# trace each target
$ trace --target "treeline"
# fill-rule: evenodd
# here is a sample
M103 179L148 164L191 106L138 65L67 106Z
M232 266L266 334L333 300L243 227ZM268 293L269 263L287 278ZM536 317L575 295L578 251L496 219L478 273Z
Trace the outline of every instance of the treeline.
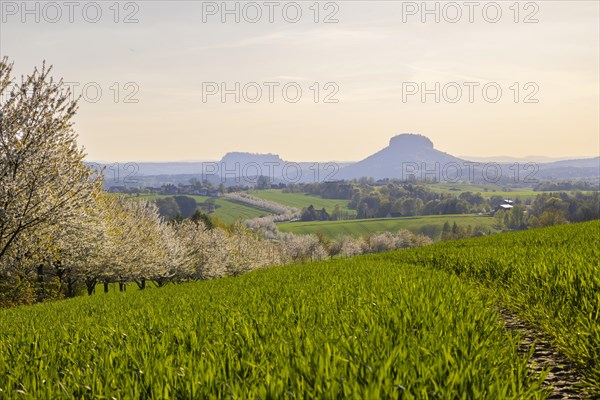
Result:
M462 214L478 212L483 213L492 211L496 205L502 202L503 197L494 197L487 201L480 193L463 192L458 196L452 194L434 192L424 185L407 183L391 182L384 185L379 185L367 180L347 182L331 182L294 185L290 185L286 190L290 192L303 192L327 198L348 200L347 207L352 210L356 210L356 218L382 218L390 216L406 216L452 214Z
M486 198L481 193L465 192L458 194L433 192L427 185L388 181L384 184L379 184L366 180L347 182L331 182L289 185L284 191L291 192L302 192L327 198L348 200L347 208L356 211L356 218L375 218L428 215L469 214L473 213L494 214L504 202L504 197L496 195ZM598 192L568 192L539 193L533 200L529 198L523 201L517 197L513 201L516 208L515 212L526 211L537 218L542 226L546 226L553 219L547 214L541 217L547 206L556 216L555 221L562 220L569 222L580 222L599 218L598 213L600 206ZM303 220L341 219L337 211L327 215L320 210L306 209L303 213ZM555 210L545 204L548 200L553 198L565 205ZM532 218L533 226L538 223Z
M169 196L162 198L158 198L154 201L158 209L160 215L168 219L178 219L191 217L196 211L198 207L197 201L192 197L181 195L177 195L175 196ZM214 207L214 200L213 205Z
M24 304L94 293L99 285L108 293L110 283L118 283L120 290L133 283L141 290L150 282L158 288L166 284L236 275L268 266L307 262L335 256L347 256L429 244L429 239L406 231L380 234L358 239L349 238L331 241L315 235L297 235L277 232L274 236L265 235L259 228L254 231L240 223L225 227L217 227L206 222L204 214L197 212L187 219L167 221L160 216L154 204L106 194L99 191L90 196L94 199L80 209L77 217L54 224L41 224L29 235L21 236L18 247L4 257L0 274L0 306Z
M511 210L503 210L497 211L494 215L496 228L504 230L519 230L563 224L569 222L582 222L596 219L600 219L600 192L587 193L579 192L571 193L561 192L559 193L543 193L536 196L534 200L527 205L515 205Z
M97 285L103 284L106 292L110 283L119 283L122 291L128 283L135 283L143 290L150 281L159 287L169 282L178 282L234 275L269 265L283 264L321 258L317 250L295 242L291 249L286 242L267 241L240 224L225 229L208 225L200 217L168 222L161 218L155 205L97 192L92 196L94 200L80 209L77 217L51 224L40 224L28 234L21 235L18 245L3 257L0 272L0 305L23 304L77 295L83 292L94 293Z
M294 254L302 254L306 252L300 249L312 249L311 255L319 254L322 258L339 256L348 257L360 254L368 254L404 248L419 247L433 243L431 238L423 234L415 234L403 228L397 232L382 232L370 234L361 237L343 236L333 239L329 239L322 235L297 235L290 233L280 232L275 224L281 220L282 215L271 215L245 221L245 225L253 231L265 238L278 243L286 243Z
M534 186L534 191L572 191L576 190L587 191L596 191L600 190L600 186L596 183L596 184L586 181L578 180L573 181L553 181L541 182Z

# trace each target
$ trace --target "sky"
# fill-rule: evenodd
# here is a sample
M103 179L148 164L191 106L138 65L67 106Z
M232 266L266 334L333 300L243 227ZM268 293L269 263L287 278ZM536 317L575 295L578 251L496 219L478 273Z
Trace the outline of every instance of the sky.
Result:
M0 54L13 62L15 75L27 74L44 61L53 65L53 77L63 78L76 96L82 95L74 126L90 160L123 162L152 161L217 160L230 150L277 154L289 161L357 161L386 146L393 135L414 132L430 137L436 148L454 155L580 157L600 155L600 10L598 1L477 2L447 2L361 1L235 2L166 1L28 2L2 0L0 7Z

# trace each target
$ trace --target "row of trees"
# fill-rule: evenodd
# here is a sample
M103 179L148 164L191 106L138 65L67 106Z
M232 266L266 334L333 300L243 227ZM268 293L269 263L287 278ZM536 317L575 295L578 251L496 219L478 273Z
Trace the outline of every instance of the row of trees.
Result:
M539 194L528 206L518 205L509 210L500 210L494 214L496 229L517 230L557 225L569 222L581 222L596 219L600 219L600 192L587 193L579 192L572 194L564 192L559 193L547 193Z
M320 210L316 209L312 204L302 210L300 218L301 221L326 221L332 219L328 212L323 208Z
M504 201L503 196L493 195L486 199L481 193L465 192L458 194L436 192L426 185L388 181L385 185L363 180L350 182L330 182L289 185L286 190L292 192L304 192L328 198L343 198L348 200L348 208L357 211L356 218L382 218L390 215L397 216L435 215L481 213L494 213ZM597 192L578 191L574 193L561 192L541 193L534 198L522 201L518 198L513 199L515 205L523 207L517 208L514 213L525 211L537 219L532 219L532 226L547 226L551 221L580 222L599 218L600 200ZM583 182L562 182L562 183L539 185L536 190L556 188L578 188L591 189L596 186ZM510 222L504 226L513 229L524 229ZM330 219L343 219L332 214ZM542 217L547 208L549 213ZM551 205L557 202L562 206Z
M347 238L331 241L315 235L298 235L277 232L274 236L260 235L260 228L256 232L241 224L235 224L227 228L209 226L195 218L167 222L161 218L156 205L99 192L92 194L93 201L81 209L78 217L54 224L41 224L33 235L24 235L14 253L4 259L3 267L0 271L0 301L2 305L27 304L37 301L73 296L86 292L91 295L100 284L107 292L110 283L118 283L122 291L128 283L134 283L141 289L145 289L148 281L159 287L171 282L181 282L235 275L268 266L319 260L335 256L349 256L428 244L430 239L407 232L379 234L357 239Z
M375 233L359 237L347 236L341 236L334 239L329 239L322 235L297 235L290 233L280 232L275 224L279 221L280 215L272 215L244 221L246 226L263 237L277 243L284 243L287 248L292 249L293 259L312 260L338 256L349 257L360 254L369 254L398 249L424 246L434 242L428 236L420 234L414 234L408 230L402 229L397 232L387 232Z
M198 207L197 201L192 197L180 195L175 196L169 196L162 198L158 198L154 201L158 208L160 215L168 219L181 218L189 218L195 213Z
M104 284L104 290L108 292L108 284L117 281L123 291L127 283L134 282L143 290L149 280L159 287L169 282L178 282L240 274L246 271L270 265L290 263L294 255L283 245L265 240L241 225L235 225L228 229L210 228L201 221L189 219L176 222L167 222L161 218L155 205L97 192L93 195L94 203L81 209L78 217L55 224L42 224L32 235L24 235L10 257L4 257L0 278L3 288L0 298L5 304L17 304L75 295L85 288L90 295L95 291L98 284Z
M137 282L143 289L148 279L160 286L167 281L203 278L241 273L245 270L281 262L284 256L276 251L274 244L262 241L257 235L242 227L228 231L221 229L210 229L200 221L186 221L172 225L161 219L154 205L108 195L102 191L102 176L82 163L86 153L77 145L72 119L77 109L77 101L70 101L70 94L60 82L55 82L50 76L51 69L44 66L16 84L11 75L13 66L5 57L0 63L0 290L0 303L5 305L25 303L63 296L73 296L82 286L91 294L98 283L121 282Z
M61 243L55 233L59 226L75 225L83 210L90 209L91 199L100 188L101 180L97 174L83 164L84 152L76 145L76 135L72 128L72 119L77 109L77 103L69 100L70 92L63 90L62 82L55 82L50 76L50 68L44 67L23 78L20 84L15 84L11 75L13 67L4 57L0 63L0 286L16 292L27 291L29 284L27 271L32 267L43 276L42 266Z
M428 186L402 182L389 182L384 185L366 180L360 180L351 182L330 182L290 185L285 190L291 192L303 192L328 198L348 200L348 208L356 211L356 218L381 218L391 215L404 216L454 214L461 214L477 212L489 212L498 204L503 201L503 197L495 196L487 200L479 193L464 192L457 196L453 194L433 192Z

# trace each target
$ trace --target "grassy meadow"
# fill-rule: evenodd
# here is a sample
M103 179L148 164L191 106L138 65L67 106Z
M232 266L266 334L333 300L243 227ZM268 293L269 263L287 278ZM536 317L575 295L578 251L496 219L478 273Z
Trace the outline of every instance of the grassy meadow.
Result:
M268 269L233 278L170 286L160 290L119 293L0 311L0 394L29 399L98 398L311 398L451 398L460 392L471 398L544 398L537 379L526 375L526 360L515 351L517 338L506 333L493 310L493 299L479 292L449 273L389 262L382 263L365 258Z
M242 276L168 286L164 288L93 296L0 311L0 398L47 399L76 398L325 398L446 398L543 399L549 392L540 386L541 377L527 374L527 355L517 352L518 337L505 329L496 310L498 306L507 307L551 337L556 346L581 368L592 390L600 391L600 324L598 311L600 307L600 221L442 243L422 248L260 270Z
M443 215L388 218L329 221L288 222L278 224L278 229L283 232L290 232L298 234L314 234L319 233L329 238L346 235L356 237L362 236L373 233L388 231L397 231L401 229L407 229L414 233L422 233L427 234L431 232L435 235L439 234L445 222L449 222L451 225L455 222L459 225L481 226L493 230L494 219L488 216L465 215Z
M356 211L347 208L348 200L325 199L319 196L316 196L303 193L285 193L279 189L270 189L266 190L255 190L250 192L251 195L263 199L276 202L286 206L301 209L313 205L317 209L325 208L328 213L332 212L337 204L340 208L340 209L347 212L351 215L355 215Z
M255 218L270 214L272 212L255 207L235 202L222 198L214 198L216 207L214 211L210 213L226 223L232 223L239 220L243 220ZM159 198L170 197L173 195L141 195L139 196L132 196L132 198L143 199L149 201L153 201ZM184 196L194 198L198 204L204 203L211 197L192 195L186 195ZM201 211L206 212L201 206Z

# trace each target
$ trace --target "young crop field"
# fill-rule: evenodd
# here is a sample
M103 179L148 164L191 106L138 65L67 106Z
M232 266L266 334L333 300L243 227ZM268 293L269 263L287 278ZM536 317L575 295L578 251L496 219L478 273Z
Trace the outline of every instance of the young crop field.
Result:
M326 221L292 222L278 224L278 229L283 232L291 232L297 234L313 234L320 233L330 238L334 238L338 236L347 235L356 237L378 232L390 231L394 232L400 229L407 229L415 233L440 232L445 222L452 224L455 222L459 225L471 225L472 227L481 226L493 230L494 219L488 216L462 215L435 215L433 216L423 216L392 218Z
M503 304L518 313L519 317L551 336L556 346L584 370L588 379L600 394L600 221L587 222L465 240L444 242L416 250L388 254L395 260L451 272L464 278L481 282L498 293Z
M351 215L355 215L356 211L347 208L348 200L327 199L317 196L310 195L303 193L285 193L279 189L271 189L267 190L256 190L249 193L253 196L267 200L273 201L284 205L290 207L301 209L312 205L317 209L325 208L328 213L332 212L337 204L341 210L349 213Z
M440 243L421 248L255 271L241 276L169 286L159 289L99 295L0 311L0 398L47 399L76 398L277 398L528 399L547 398L550 390L540 385L544 376L528 373L528 355L518 352L519 333L507 330L497 310L505 307L552 339L552 343L580 367L592 396L600 393L600 221Z
M532 199L539 194L544 192L537 192L529 188L508 188L492 184L449 184L437 183L425 185L427 188L434 192L441 193L449 193L457 196L464 192L481 193L484 198L488 199L493 196L500 196L509 199L513 199L518 198L524 201L528 199Z
M214 212L210 214L215 216L226 223L232 223L238 220L243 220L255 218L269 214L272 212L255 207L231 201L221 198L214 198L216 207ZM159 198L170 197L170 195L141 195L139 196L131 196L135 199L143 199L149 201L153 201ZM198 202L198 204L204 203L211 197L192 195L184 195L193 198Z
M525 358L516 352L518 338L508 333L493 310L493 299L449 273L399 263L382 255L296 266L272 268L237 277L172 286L156 290L110 294L0 311L0 397L33 399L90 398L186 398L359 398L364 399L397 398L462 398L529 399L544 398L539 377L527 376Z
M219 198L215 202L216 208L213 214L226 223L232 223L239 220L243 220L255 218L271 214L271 211L263 210L259 208Z

